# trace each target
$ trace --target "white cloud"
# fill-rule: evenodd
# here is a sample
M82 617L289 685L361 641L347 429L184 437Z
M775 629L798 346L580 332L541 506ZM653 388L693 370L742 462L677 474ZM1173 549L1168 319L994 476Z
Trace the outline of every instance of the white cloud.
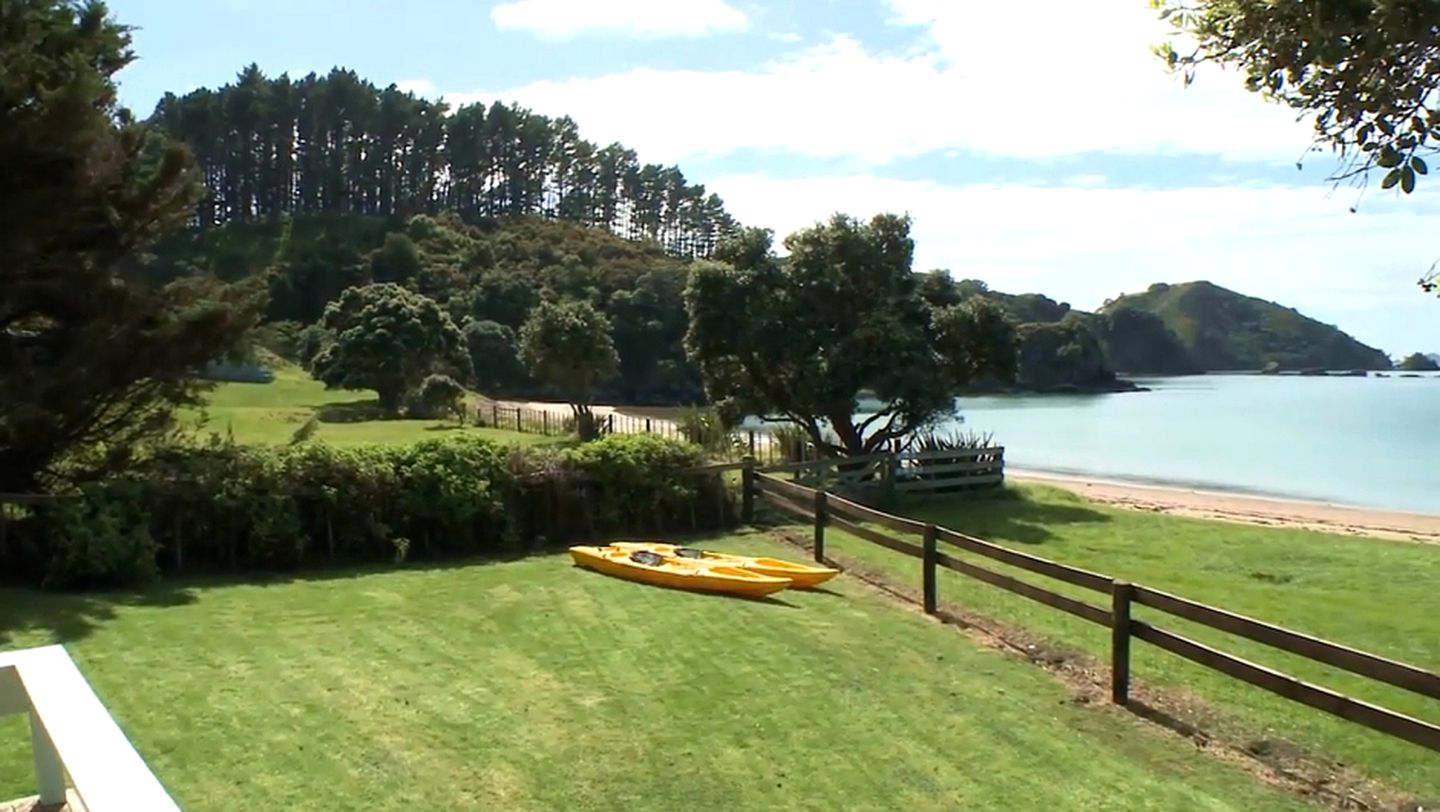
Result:
M636 69L620 72L455 95L456 99L504 97L552 115L570 114L595 141L622 140L650 160L678 161L692 155L721 155L745 148L777 150L822 157L853 157L875 164L947 149L966 149L1002 156L1046 157L1096 151L1124 153L1199 153L1282 162L1294 161L1309 142L1309 128L1290 111L1245 91L1238 76L1214 72L1185 89L1148 50L1168 33L1143 0L996 2L989 0L892 0L896 25L908 25L918 38L916 47L900 53L877 52L845 34L751 69L718 71ZM545 15L546 24L568 28L629 18L607 8L605 14ZM694 115L676 115L676 105L693 104ZM540 0L529 0L516 6L538 7Z
M698 36L713 32L744 30L748 24L747 15L722 0L587 0L517 0L496 5L491 12L492 21L500 28L528 31L542 38L567 39L583 33L603 32L652 37L665 36Z
M799 43L803 38L799 33L793 32L778 32L767 34L768 38L774 41L789 44Z
M435 95L437 91L435 84L430 79L413 79L409 80L402 80L396 83L397 88L403 92L412 93L418 96L427 97Z
M1440 302L1419 292L1413 283L1438 255L1428 226L1440 212L1440 196L1423 190L1404 200L1372 195L1354 215L1348 211L1349 196L1339 200L1318 189L1269 186L1235 186L1170 189L1053 187L1016 185L953 186L864 175L782 180L750 175L706 179L740 221L772 228L781 236L839 211L865 217L880 211L909 212L913 218L917 269L946 267L959 277L975 277L1007 292L1041 292L1085 309L1098 307L1105 298L1141 290L1153 283L1205 279L1247 294L1282 302L1393 353L1417 347L1440 348Z

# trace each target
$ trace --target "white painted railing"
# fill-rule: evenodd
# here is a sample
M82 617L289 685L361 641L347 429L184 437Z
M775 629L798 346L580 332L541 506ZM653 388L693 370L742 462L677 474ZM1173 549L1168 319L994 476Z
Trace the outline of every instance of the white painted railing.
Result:
M40 804L60 804L66 801L66 774L86 812L165 812L179 809L122 732L62 646L58 645L0 653L0 715L29 714Z

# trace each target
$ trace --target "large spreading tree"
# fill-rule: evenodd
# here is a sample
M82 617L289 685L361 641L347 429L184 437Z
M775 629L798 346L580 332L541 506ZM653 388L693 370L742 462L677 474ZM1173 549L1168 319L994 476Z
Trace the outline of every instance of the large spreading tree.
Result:
M1425 158L1440 151L1440 2L1428 0L1150 0L1188 44L1177 47L1168 43L1156 49L1172 68L1191 81L1200 65L1210 62L1239 68L1246 76L1246 87L1314 118L1315 142L1338 152L1342 165L1335 178L1366 180L1378 174L1382 190L1397 187L1408 195L1430 168ZM1428 292L1440 289L1434 268L1419 284Z
M563 302L547 301L536 307L522 327L519 336L521 357L537 380L556 389L569 399L581 440L591 440L597 433L593 410L593 399L597 387L618 375L620 359L611 336L612 328L609 319L587 302L572 300Z
M790 255L782 260L772 252L769 232L749 229L719 248L716 256L725 262L699 262L693 267L685 298L691 321L685 347L703 376L709 396L730 416L752 414L801 426L816 446L833 455L862 456L954 413L954 394L974 377L1014 375L1014 331L1000 315L985 307L935 312L922 296L921 279L911 271L913 247L907 218L882 214L865 223L838 214L830 221L791 235L784 243ZM860 414L861 392L870 394L881 404L873 413Z
M1360 177L1381 169L1381 188L1399 187L1408 194L1429 168L1423 156L1440 150L1440 4L1432 0L1179 0L1151 0L1189 44L1161 46L1160 52L1172 68L1192 80L1198 67L1208 62L1237 67L1245 73L1247 88L1313 116L1317 143L1336 149L1345 160L1340 175Z
M114 74L133 60L128 29L112 20L103 4L45 0L4 0L0 10L0 254L0 491L32 491L96 477L125 464L131 453L167 430L177 405L195 402L202 385L194 375L209 362L236 352L260 310L253 296L197 278L166 286L142 285L123 273L127 265L161 234L182 224L200 193L185 150L132 120L117 104Z
M382 409L390 414L398 412L402 403L429 375L455 373L465 378L470 376L470 361L464 335L441 306L429 298L392 283L378 283L348 289L326 308L320 324L333 337L312 360L312 374L332 388L375 389Z

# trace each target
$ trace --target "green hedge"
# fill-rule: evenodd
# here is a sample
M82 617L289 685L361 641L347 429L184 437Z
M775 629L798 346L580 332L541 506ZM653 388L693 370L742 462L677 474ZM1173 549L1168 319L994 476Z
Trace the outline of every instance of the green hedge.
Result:
M652 436L617 435L573 449L518 449L468 437L426 441L414 445L337 448L316 442L277 448L226 446L168 449L122 479L90 487L75 498L36 511L0 556L4 570L47 586L112 586L139 582L165 574L290 571L352 564L515 554L578 540L625 534L654 534L723 528L737 521L734 500L721 476L688 471L705 463L697 447Z

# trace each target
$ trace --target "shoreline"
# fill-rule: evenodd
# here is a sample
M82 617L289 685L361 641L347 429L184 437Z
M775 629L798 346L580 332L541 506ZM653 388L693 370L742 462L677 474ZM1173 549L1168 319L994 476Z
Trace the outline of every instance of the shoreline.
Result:
M1104 505L1142 511L1252 525L1311 530L1336 534L1433 544L1440 544L1440 516L1288 498L1227 492L1171 485L1128 482L1115 479L1020 469L1006 469L1007 478L1022 482L1049 485L1067 490Z

